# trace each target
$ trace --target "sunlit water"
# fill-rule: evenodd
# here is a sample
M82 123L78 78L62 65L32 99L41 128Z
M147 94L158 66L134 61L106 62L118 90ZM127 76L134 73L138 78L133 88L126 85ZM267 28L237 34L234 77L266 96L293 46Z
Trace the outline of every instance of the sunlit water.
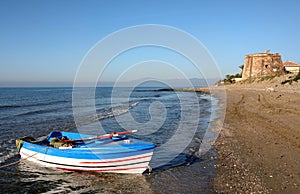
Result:
M2 166L20 159L15 144L15 139L25 136L31 136L37 138L42 138L52 131L77 131L77 126L81 132L97 134L97 128L100 124L107 133L122 129L122 122L126 122L127 115L131 115L135 121L141 124L151 122L151 125L132 135L132 137L155 143L157 147L150 165L155 167L152 174L136 175L77 172L68 172L39 166L30 162L24 161L12 166L0 169L0 175L1 193L59 193L63 192L94 193L174 193L213 192L211 181L213 177L213 163L202 163L202 161L214 155L213 151L199 158L194 154L199 147L201 139L211 120L211 113L216 108L211 105L215 99L200 93L196 94L198 105L193 101L187 100L192 97L191 93L180 93L181 98L187 99L185 105L191 108L200 108L199 121L192 137L178 136L182 138L191 138L190 144L184 150L171 160L169 153L158 151L160 146L164 145L175 135L183 114L188 114L189 108L182 113L182 108L177 92L153 91L158 88L137 88L131 93L128 105L120 103L111 104L111 88L97 88L95 96L96 115L86 113L85 122L75 126L72 109L72 88L0 88L0 161ZM165 108L166 116L161 119L155 120L155 115L151 115L151 103L160 102ZM191 122L191 129L193 121L185 120L187 128ZM170 145L176 150L180 144L175 144ZM126 88L119 88L119 94L126 90ZM133 129L137 129L134 123L129 126ZM115 115L113 114L112 109L113 107Z

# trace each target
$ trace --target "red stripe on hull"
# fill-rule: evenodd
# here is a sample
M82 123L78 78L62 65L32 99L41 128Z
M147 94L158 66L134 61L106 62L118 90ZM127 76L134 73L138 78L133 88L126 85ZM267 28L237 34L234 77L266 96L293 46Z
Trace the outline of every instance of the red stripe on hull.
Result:
M147 166L143 166L141 167L124 168L120 168L108 169L99 170L83 169L73 169L60 167L56 167L57 169L69 171L78 171L93 172L106 172L121 171L131 170L138 169L145 169L145 170L149 167Z
M151 155L149 155L137 157L125 159L113 160L98 162L80 162L80 164L100 164L113 163L122 162L134 160L141 159L149 157L152 157L152 153Z

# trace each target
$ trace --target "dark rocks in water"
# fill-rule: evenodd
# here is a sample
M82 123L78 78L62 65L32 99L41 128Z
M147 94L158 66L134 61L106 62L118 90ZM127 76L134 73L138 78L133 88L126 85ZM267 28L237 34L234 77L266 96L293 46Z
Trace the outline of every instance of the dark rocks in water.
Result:
M177 91L175 89L171 88L164 88L162 89L153 90L156 92L167 91Z
M177 89L171 88L162 88L164 89L153 90L158 92L163 91L172 91L187 92L200 92L206 94L210 94L210 89L208 88L175 88Z
M200 92L206 94L210 94L210 89L208 88L174 88L176 89L172 88L161 88L163 89L147 90L137 90L137 92L148 92L146 91L153 92L172 92L176 91L183 92Z
M154 89L146 90L135 90L138 92L157 92L172 91L176 91L176 89L170 88L161 88L163 89L158 89L152 90Z

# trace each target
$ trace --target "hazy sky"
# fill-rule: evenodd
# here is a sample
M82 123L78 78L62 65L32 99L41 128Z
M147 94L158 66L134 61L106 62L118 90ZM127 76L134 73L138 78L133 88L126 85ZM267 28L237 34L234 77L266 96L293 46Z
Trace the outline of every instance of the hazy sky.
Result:
M298 0L267 0L263 1L255 0L248 1L236 0L212 0L204 1L200 0L188 1L166 0L154 1L139 0L135 1L125 0L116 1L110 0L19 0L0 0L0 85L23 82L28 83L42 83L51 82L60 83L73 81L78 67L86 54L96 43L111 33L121 29L136 25L147 24L159 24L172 26L191 34L201 42L210 52L218 64L221 71L224 75L240 72L238 66L243 64L244 55L250 53L263 52L269 48L273 53L278 52L282 55L283 61L288 60L300 63L300 16L299 12L300 4ZM138 62L141 52L148 53L143 60L153 58L160 59L156 56L169 56L169 51L155 50L151 48L130 52L127 57L122 56L114 60L113 68L108 68L104 77L107 82L114 77L117 72L130 66L133 62ZM171 54L168 62L177 61L177 67L187 71L189 77L195 77L187 62L182 58L176 60L176 56ZM122 62L124 67L118 69Z

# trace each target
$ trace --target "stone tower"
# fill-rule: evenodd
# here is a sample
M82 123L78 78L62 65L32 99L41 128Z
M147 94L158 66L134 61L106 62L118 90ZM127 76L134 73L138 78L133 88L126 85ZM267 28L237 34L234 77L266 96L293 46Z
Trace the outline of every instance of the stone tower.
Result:
M268 49L265 53L250 54L245 56L244 62L244 66L242 74L242 78L245 79L254 77L258 77L270 75L281 72L285 69L284 68L281 57L278 53L273 54L272 55Z

